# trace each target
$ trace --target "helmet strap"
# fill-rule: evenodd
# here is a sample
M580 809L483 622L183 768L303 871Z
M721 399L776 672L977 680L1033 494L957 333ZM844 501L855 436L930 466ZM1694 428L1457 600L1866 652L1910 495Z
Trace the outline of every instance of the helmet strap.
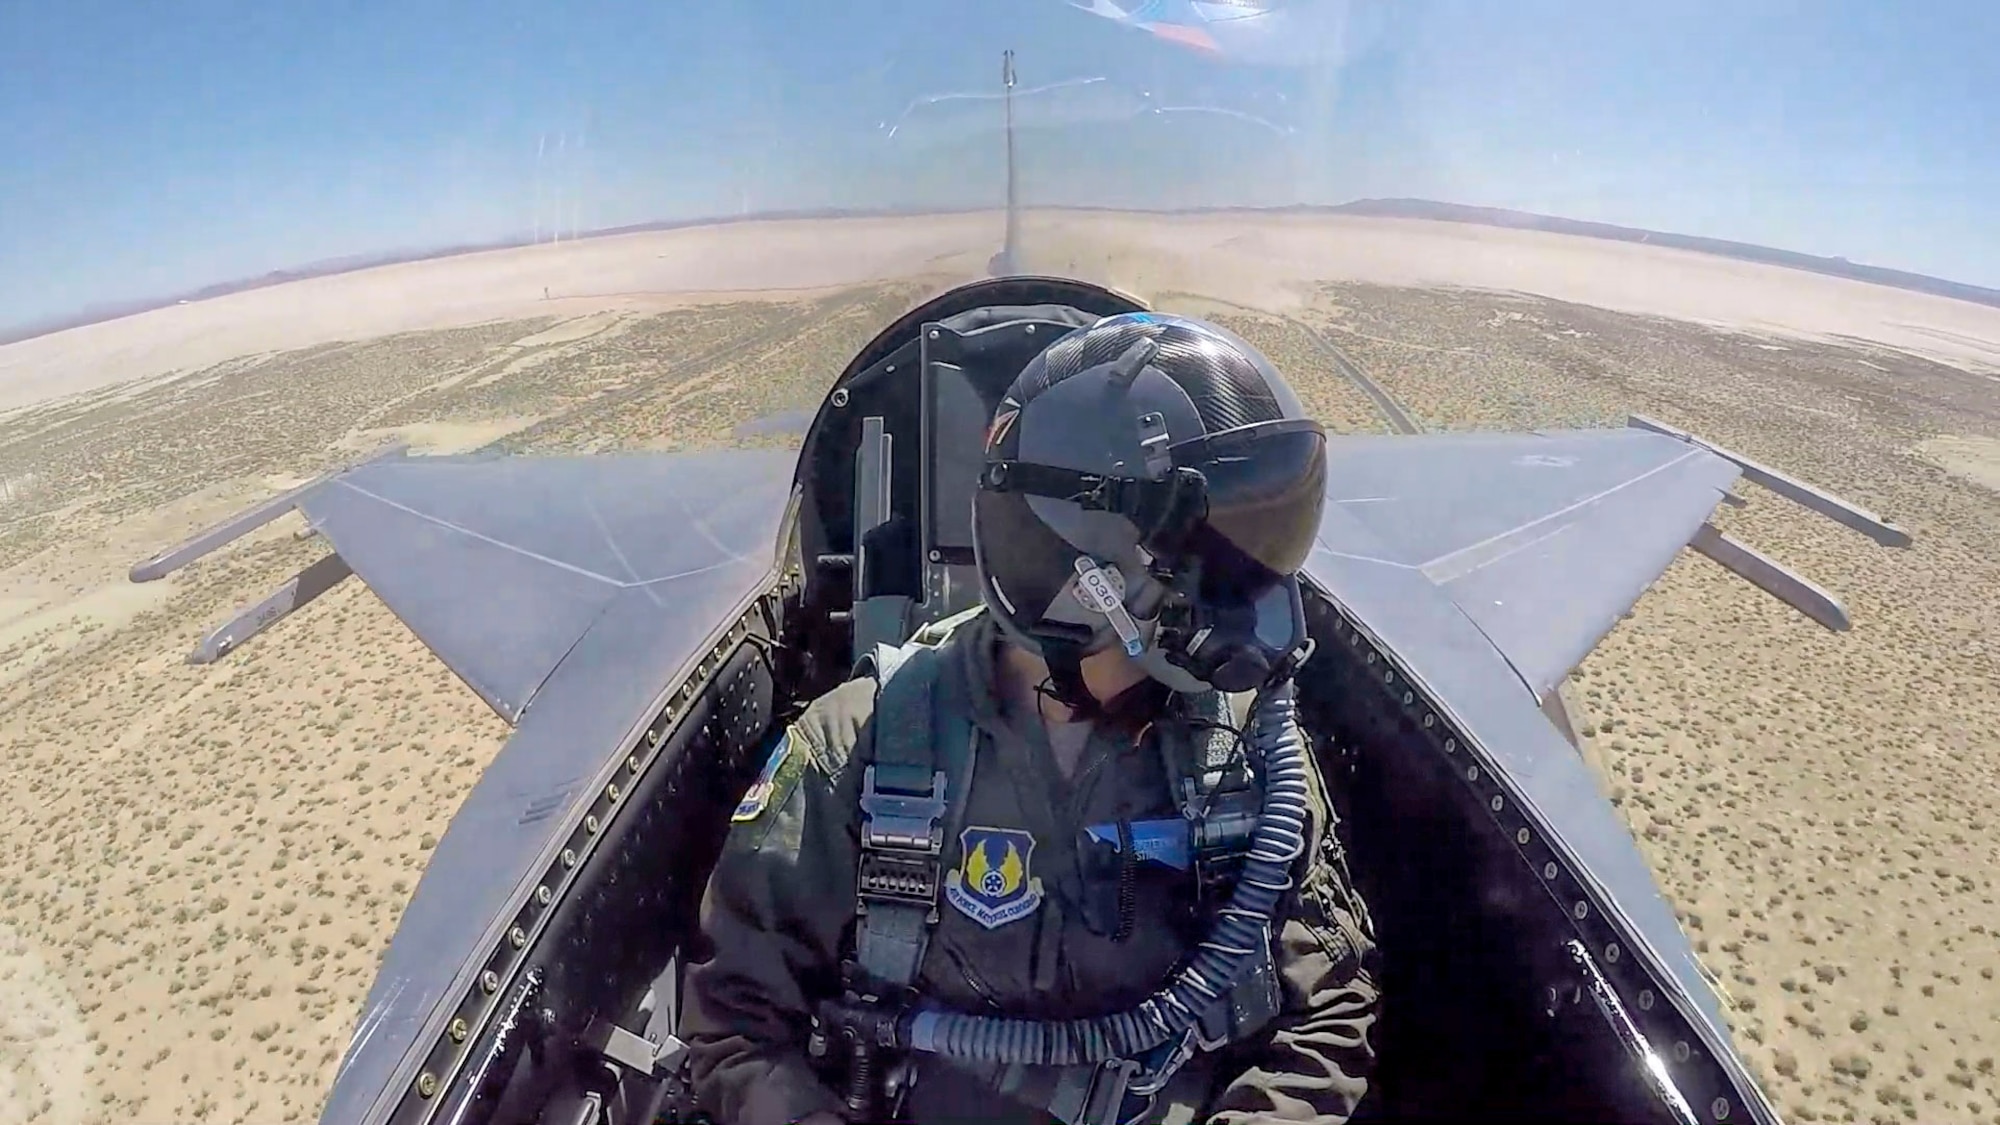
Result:
M1073 642L1043 640L1041 646L1043 659L1049 670L1049 679L1035 690L1067 708L1076 720L1097 719L1100 704L1089 690L1081 673L1082 648Z
M1082 650L1076 643L1044 640L1041 645L1050 676L1036 691L1069 709L1073 721L1090 721L1108 728L1135 734L1159 715L1173 694L1169 687L1148 675L1107 701L1099 701L1088 688L1081 672Z

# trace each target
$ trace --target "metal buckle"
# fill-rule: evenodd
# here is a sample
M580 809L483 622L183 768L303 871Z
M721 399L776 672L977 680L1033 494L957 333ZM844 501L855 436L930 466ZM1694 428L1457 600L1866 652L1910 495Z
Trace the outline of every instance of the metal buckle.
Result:
M1128 1089L1128 1100L1136 1101L1136 1106L1133 1112L1119 1120L1118 1125L1137 1125L1154 1120L1153 1112L1157 1101L1157 1095L1148 1095L1142 1096L1131 1094Z
M1233 989L1217 997L1194 1023L1189 1026L1156 1065L1128 1083L1127 1091L1136 1096L1154 1097L1167 1085L1178 1071L1198 1052L1213 1052L1232 1042L1232 1014L1230 1008ZM1213 1034L1203 1025L1212 1021L1220 1026Z
M942 841L937 827L946 810L945 796L946 776L943 770L934 771L930 792L921 796L879 791L876 785L876 765L866 766L860 806L864 814L861 846L871 848L895 848L936 853L941 850Z
M1127 1091L1138 1096L1156 1096L1188 1060L1193 1057L1198 1045L1197 1030L1191 1026L1171 1048L1158 1065L1130 1078L1125 1085ZM1131 1065L1137 1071L1139 1064L1135 1062Z
M1192 1038L1194 1047L1203 1052L1214 1052L1229 1044L1233 1040L1234 1010L1234 988L1214 1000L1189 1029L1187 1035Z
M1133 1089L1131 1083L1140 1068L1136 1061L1120 1058L1105 1061L1094 1069L1089 1086L1084 1095L1076 1125L1124 1125L1127 1119L1121 1114L1127 1093L1141 1093Z
M860 858L858 877L858 890L863 899L902 902L918 905L933 905L938 894L941 866L937 856L902 856L869 852L863 852Z
M920 1070L914 1057L904 1056L891 1066L883 1080L882 1104L886 1115L891 1118L900 1118L907 1097L918 1081Z
M940 859L943 844L939 823L946 812L946 774L942 771L934 772L929 795L911 795L879 791L876 786L876 767L872 764L866 768L860 805L863 814L857 888L861 900L875 899L935 906L941 882Z

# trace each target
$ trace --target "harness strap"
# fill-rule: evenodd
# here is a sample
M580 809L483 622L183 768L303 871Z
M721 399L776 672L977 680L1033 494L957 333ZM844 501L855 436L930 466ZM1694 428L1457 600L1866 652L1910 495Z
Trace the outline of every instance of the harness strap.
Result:
M901 647L877 645L857 663L856 674L873 674L878 684L873 743L864 773L855 955L858 990L890 998L912 990L938 913L944 840L962 830L978 754L979 733L972 722L964 681L940 645L951 630L973 612L940 622ZM1272 951L1266 943L1255 970L1209 1007L1189 1034L1140 1060L1116 1060L1091 1067L1022 1067L941 1054L941 1060L1021 1102L1043 1108L1068 1125L1128 1125L1150 1114L1157 1093L1190 1056L1256 1034L1277 1014L1280 1002ZM1238 743L1245 701L1209 691L1188 701L1189 737L1157 739L1184 813L1192 822L1198 868L1234 849L1216 844L1207 822L1225 819L1215 799L1254 798L1254 781Z
M855 962L870 992L877 987L893 994L908 990L915 983L938 912L942 854L948 834L959 830L976 760L976 732L970 721L961 680L942 649L918 640L896 649L882 644L862 659L860 671L872 671L878 684L872 757L865 766L857 898Z

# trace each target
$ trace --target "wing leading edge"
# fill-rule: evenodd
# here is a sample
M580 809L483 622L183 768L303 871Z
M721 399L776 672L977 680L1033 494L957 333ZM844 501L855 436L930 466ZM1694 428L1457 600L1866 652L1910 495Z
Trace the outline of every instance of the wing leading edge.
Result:
M358 575L434 653L509 723L516 723L551 674L622 591L654 601L678 595L677 586L719 572L765 573L771 567L774 536L789 494L794 456L781 451L486 457L476 455L410 458L395 445L258 505L132 568L132 581L155 580L296 508L335 550L207 635L188 659L202 664L219 658L351 574Z

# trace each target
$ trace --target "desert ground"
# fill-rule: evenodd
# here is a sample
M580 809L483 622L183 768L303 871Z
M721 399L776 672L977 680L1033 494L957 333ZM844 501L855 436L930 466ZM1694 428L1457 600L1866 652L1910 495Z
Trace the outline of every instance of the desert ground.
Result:
M200 634L322 553L290 516L158 584L126 583L131 563L232 511L398 435L424 453L486 447L565 451L795 443L796 435L746 424L812 407L854 350L895 313L984 267L997 215L916 223L742 224L418 263L223 297L0 348L0 682L0 855L0 1121L295 1121L315 1118L376 964L433 844L507 729L357 582L345 583L214 666L183 663ZM1268 351L1331 427L1378 432L1382 418L1329 364L1321 339L1337 344L1429 429L1619 424L1630 411L1654 415L1839 492L1910 529L1916 545L1893 552L1757 489L1717 524L1842 597L1855 627L1833 635L1691 552L1677 562L1573 678L1574 721L1725 999L1744 1054L1792 1121L2000 1121L2000 907L1995 900L2000 781L2000 310L1699 255L1526 232L1380 220L1168 219L1061 214L1030 223L1029 268L1089 276L1228 324Z

